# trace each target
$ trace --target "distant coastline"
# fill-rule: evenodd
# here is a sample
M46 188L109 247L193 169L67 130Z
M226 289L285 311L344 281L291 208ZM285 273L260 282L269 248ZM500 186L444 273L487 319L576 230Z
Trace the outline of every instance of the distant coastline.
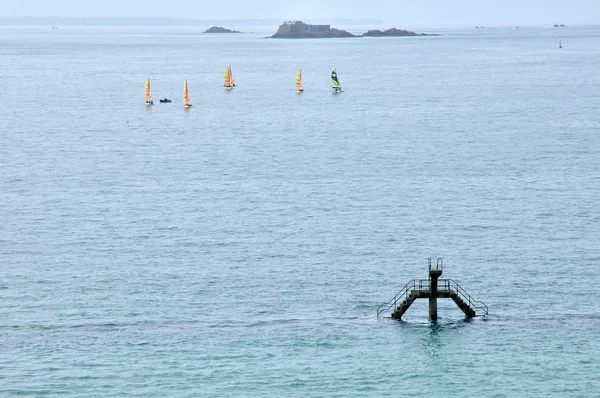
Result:
M198 26L202 27L219 26L278 26L282 19L181 19L162 17L128 18L118 17L66 17L62 16L44 17L26 17L0 17L0 26L4 25L15 26L137 26ZM326 21L315 20L316 23L327 22L342 25L352 25L361 26L366 25L375 26L383 24L381 20L369 19L334 19Z

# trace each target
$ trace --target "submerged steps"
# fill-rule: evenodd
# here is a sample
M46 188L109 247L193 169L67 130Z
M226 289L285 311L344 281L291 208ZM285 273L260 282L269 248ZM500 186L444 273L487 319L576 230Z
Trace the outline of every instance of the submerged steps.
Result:
M430 298L431 295L429 291L414 291L397 307L391 315L392 319L400 319L413 303L418 299ZM457 292L451 290L447 291L438 291L438 298L451 298L468 318L471 318L477 316L475 310L469 306L470 305L460 298Z

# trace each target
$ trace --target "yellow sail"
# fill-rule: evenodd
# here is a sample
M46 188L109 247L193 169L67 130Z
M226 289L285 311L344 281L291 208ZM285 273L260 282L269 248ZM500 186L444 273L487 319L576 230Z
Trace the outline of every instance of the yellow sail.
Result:
M302 92L303 90L302 71L303 70L299 70L296 77L296 87L298 92Z
M183 94L184 100L184 105L187 106L191 106L191 99L190 99L187 81L186 79L184 82Z
M231 88L234 86L235 86L233 75L231 70L231 66L228 66L228 67L225 73L225 87L230 88Z
M152 96L150 83L150 79L148 77L145 84L145 90L146 102L148 103L152 103Z

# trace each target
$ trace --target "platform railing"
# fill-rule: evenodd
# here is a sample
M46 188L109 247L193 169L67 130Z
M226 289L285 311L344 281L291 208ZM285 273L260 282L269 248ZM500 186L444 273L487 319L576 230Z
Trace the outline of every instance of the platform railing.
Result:
M450 279L439 279L438 282L438 290L446 290L452 292L454 292L474 310L476 311L477 315L488 315L488 308L486 304L481 301L476 300L463 288L454 280Z
M430 273L432 269L439 270L443 270L443 259L439 258L437 259L435 267L432 263L432 259L430 258L428 258L428 266Z
M390 310L393 307L395 310L398 306L398 301L400 303L406 299L411 292L416 291L429 291L429 279L422 279L420 280L411 280L389 301L380 305L377 310L377 315L378 319L382 312Z
M419 280L411 280L389 301L380 305L377 310L377 317L379 318L380 314L391 309L393 306L394 310L398 307L398 303L402 303L413 291L424 292L430 292L430 279L421 279ZM478 316L484 315L488 315L488 307L481 301L476 300L464 289L455 281L451 279L438 279L438 293L441 291L446 291L450 293L455 293L473 309Z

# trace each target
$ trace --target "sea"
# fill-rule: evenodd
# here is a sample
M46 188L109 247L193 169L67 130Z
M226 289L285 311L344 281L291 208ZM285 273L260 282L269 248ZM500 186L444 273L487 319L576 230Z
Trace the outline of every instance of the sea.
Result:
M0 397L599 397L600 385L600 26L422 30L438 37L267 40L277 27L261 27L236 35L203 34L204 27L82 27L0 26ZM489 308L488 315L468 320L451 300L439 299L439 321L429 322L427 300L417 300L399 322L390 318L393 308L377 316L377 307L393 298L410 280L428 278L428 259L435 263L443 261L443 274ZM231 64L237 87L224 91L223 75ZM145 107L144 82L150 77L155 105ZM330 74L336 68L344 93L332 94ZM183 81L188 81L193 108L183 109ZM302 69L305 93L295 93L297 70Z

